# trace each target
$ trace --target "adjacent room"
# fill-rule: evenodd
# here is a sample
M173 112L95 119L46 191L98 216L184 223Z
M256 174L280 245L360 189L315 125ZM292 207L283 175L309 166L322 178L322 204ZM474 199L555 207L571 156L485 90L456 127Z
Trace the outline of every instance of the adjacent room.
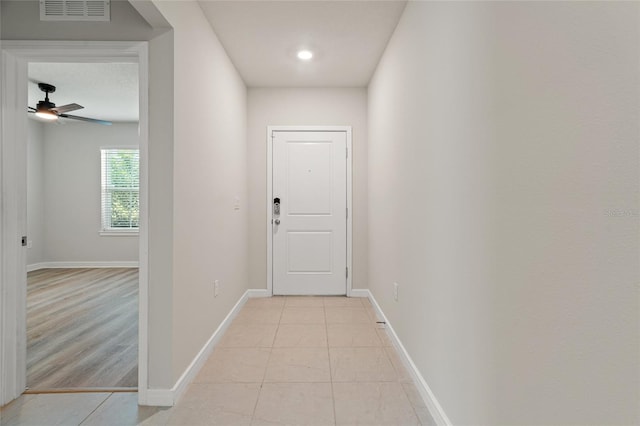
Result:
M29 66L29 105L35 113L29 114L27 164L27 220L28 230L27 253L27 384L29 391L137 388L138 325L138 185L139 166L138 143L138 65L129 63L69 63L31 62ZM52 117L37 112L44 102L52 102L62 116Z

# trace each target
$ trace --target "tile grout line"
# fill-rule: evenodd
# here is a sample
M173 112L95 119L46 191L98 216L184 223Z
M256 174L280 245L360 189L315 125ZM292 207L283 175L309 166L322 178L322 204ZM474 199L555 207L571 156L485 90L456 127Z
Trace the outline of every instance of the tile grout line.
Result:
M337 425L336 405L334 388L333 383L332 367L330 350L328 334L328 324L326 310L326 299L323 299L323 309L325 320L325 334L327 341L327 351L329 367L330 384L332 403L334 419L334 425Z
M255 414L257 409L257 406L265 384L266 374L271 357L275 342L281 323L281 321L286 303L286 297L281 308L280 314L277 325L273 340L269 349L269 356L267 357L267 361L258 393L253 409L251 416L250 423L253 424L255 418Z
M110 399L113 395L113 393L110 393L107 397L90 412L78 425L79 426L80 426L85 422L87 421L89 417L95 413L100 407L106 403L106 401Z

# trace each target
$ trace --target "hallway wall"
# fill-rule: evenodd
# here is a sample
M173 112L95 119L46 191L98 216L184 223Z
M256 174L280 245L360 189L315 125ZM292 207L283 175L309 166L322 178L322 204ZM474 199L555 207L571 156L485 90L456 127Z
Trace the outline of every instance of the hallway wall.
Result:
M352 125L353 151L352 155L353 179L353 288L367 288L368 232L367 197L367 94L365 88L250 88L248 92L248 135L249 225L250 244L249 248L250 282L252 288L267 288L266 265L266 205L267 125Z
M248 273L247 165L246 161L247 93L244 84L196 2L158 1L155 5L174 29L173 152L173 232L172 363L172 386L180 377L249 286ZM214 280L220 280L220 295L214 298ZM240 209L234 209L236 197L240 200Z
M453 424L638 424L639 335L638 331L639 179L639 4L633 3L495 2L409 2L369 87L369 287ZM399 282L399 300L393 301L392 282Z

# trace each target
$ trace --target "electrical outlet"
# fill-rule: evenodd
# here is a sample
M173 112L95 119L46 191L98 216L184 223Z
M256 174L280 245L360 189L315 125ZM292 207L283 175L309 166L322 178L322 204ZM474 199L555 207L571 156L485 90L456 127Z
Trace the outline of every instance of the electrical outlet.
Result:
M219 280L215 280L214 283L214 297L217 297L219 294Z
M397 282L394 282L393 285L393 296L395 301L398 301L398 288L399 286Z

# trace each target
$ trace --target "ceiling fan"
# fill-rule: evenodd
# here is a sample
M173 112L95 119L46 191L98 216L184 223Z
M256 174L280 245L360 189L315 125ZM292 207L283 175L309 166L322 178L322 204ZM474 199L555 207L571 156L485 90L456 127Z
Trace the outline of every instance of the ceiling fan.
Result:
M51 120L57 120L59 117L96 123L106 125L111 125L111 122L102 120L66 114L68 112L78 110L84 108L83 106L73 103L57 107L56 105L49 100L49 93L55 92L56 87L50 84L44 83L38 83L38 88L45 93L45 98L43 101L39 101L35 108L31 107L28 107L29 113L33 113L40 118Z

